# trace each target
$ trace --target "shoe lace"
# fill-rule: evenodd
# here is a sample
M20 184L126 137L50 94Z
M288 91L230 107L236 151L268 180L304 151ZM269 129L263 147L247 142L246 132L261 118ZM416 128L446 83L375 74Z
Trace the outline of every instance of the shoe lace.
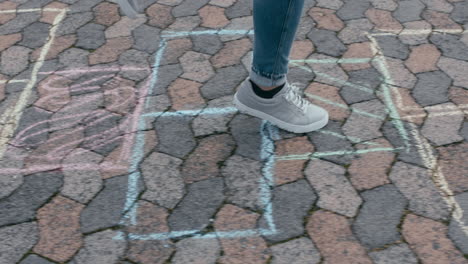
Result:
M300 91L299 87L294 84L296 83L293 83L289 85L291 90L287 93L286 94L286 99L290 101L297 106L300 110L304 111L305 106L307 102L305 101L307 100L303 99L299 91Z

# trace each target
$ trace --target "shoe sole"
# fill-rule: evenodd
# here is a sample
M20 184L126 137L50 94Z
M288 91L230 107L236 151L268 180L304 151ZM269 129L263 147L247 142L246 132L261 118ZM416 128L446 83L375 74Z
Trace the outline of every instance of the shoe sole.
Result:
M275 125L285 130L295 133L305 133L314 131L324 127L328 122L328 114L322 119L318 121L308 125L295 125L287 123L272 116L265 113L249 107L241 103L237 98L237 94L235 94L233 101L234 105L239 109L239 111L265 120L269 121Z

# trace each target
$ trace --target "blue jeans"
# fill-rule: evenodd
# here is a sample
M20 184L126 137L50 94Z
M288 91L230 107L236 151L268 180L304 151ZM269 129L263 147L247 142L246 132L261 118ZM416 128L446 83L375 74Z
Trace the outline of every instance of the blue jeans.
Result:
M288 71L289 56L291 49L300 20L303 7L304 7L304 0L253 0L253 7L254 40L252 65L249 77L255 83L262 86L277 86L286 82L286 75Z

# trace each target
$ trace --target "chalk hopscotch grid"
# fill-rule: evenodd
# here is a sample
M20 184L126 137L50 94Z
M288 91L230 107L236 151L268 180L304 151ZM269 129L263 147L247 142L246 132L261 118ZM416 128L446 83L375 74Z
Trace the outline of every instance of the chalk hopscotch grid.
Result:
M264 207L264 215L270 229L255 229L224 231L216 231L201 235L201 230L191 230L141 234L119 232L115 239L123 239L127 238L131 240L162 240L191 235L196 238L226 238L243 237L259 235L267 236L278 233L274 223L271 200L271 189L274 185L274 179L273 170L276 160L307 159L313 159L325 156L355 154L382 151L399 151L404 147L390 148L374 148L352 152L346 151L339 151L315 153L306 153L302 155L274 156L274 140L280 139L277 128L264 120L260 126L261 144L261 150L260 154L264 164L262 171L263 176L260 180L260 199ZM143 147L145 139L143 131L146 125L144 119L149 118L206 115L216 115L237 112L237 108L231 107L223 108L209 108L194 110L185 110L173 112L151 112L142 114L138 120L138 128L130 164L127 197L123 212L123 216L120 225L137 225L137 211L138 181L141 175L137 167L143 159ZM167 39L192 35L213 34L224 34L228 35L243 34L253 34L253 30L207 30L205 31L183 32L173 32L163 35L154 61L152 76L148 91L144 94L151 94L158 80L158 71L162 56L167 45ZM307 67L300 66L299 62L316 63L363 63L370 62L373 58L355 58L351 59L296 60L290 60L291 64L310 71ZM366 87L345 82L357 89L369 92L374 92ZM359 113L373 118L384 119L384 117L378 116L363 111L355 110ZM335 79L324 73L318 73L325 77L331 78L340 83L345 81ZM399 120L398 113L390 109L390 113ZM146 109L149 105L149 96L143 104ZM408 137L402 136L405 143ZM337 103L327 102L333 104Z

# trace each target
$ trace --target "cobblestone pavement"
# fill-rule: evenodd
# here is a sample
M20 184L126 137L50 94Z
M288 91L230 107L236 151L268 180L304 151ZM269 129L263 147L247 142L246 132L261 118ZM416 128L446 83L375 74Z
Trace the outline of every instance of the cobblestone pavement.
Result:
M40 264L51 263L93 264L164 263L269 263L398 264L405 263L450 264L468 263L468 149L468 0L307 0L291 54L288 80L303 91L306 97L329 110L331 119L325 128L309 134L290 134L263 121L238 112L231 103L233 93L247 76L250 68L253 41L252 0L142 0L145 14L134 20L124 17L115 3L98 0L8 0L0 3L0 264Z

